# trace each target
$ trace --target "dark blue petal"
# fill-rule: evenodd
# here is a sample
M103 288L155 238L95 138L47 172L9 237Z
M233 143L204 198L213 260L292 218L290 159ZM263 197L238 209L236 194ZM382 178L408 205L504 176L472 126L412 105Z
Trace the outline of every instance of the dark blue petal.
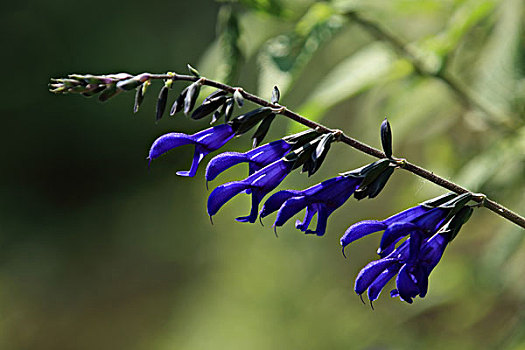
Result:
M223 124L207 129L192 135L192 138L210 152L218 149L231 139L235 134L232 128L229 124Z
M421 247L422 242L423 244L423 234L419 231L413 231L410 236L409 243L409 258L406 260L410 262L414 262L419 258Z
M239 222L246 222L253 223L256 221L258 214L258 210L259 204L261 200L264 196L265 194L260 192L260 190L256 189L255 189L251 191L252 203L251 210L249 216L235 218Z
M396 249L395 244L395 243L390 245L384 250L379 252L380 249L378 249L378 253L381 257L394 258L398 259L400 261L406 262L409 256L409 248L410 238L408 238L408 239L401 243Z
M272 213L278 210L284 203L286 201L292 197L298 195L301 191L289 190L283 190L275 193L267 199L262 208L260 212L261 219Z
M298 197L293 197L289 199L281 206L279 210L275 221L274 226L280 227L281 226L292 217L304 209L305 209L308 203L304 196Z
M439 232L433 236L422 246L420 255L420 259L425 267L428 270L427 275L435 267L441 258L448 243L448 239L441 234Z
M381 253L385 250L391 245L394 244L402 238L406 236L411 232L420 229L416 225L410 222L397 222L387 226L389 227L385 230L380 243L380 251Z
M192 136L181 133L169 133L164 135L163 135L155 140L150 149L148 159L152 160L172 149L180 146L195 143Z
M430 210L430 209L420 206L416 206L396 214L382 221L388 226L394 223L399 222L409 222Z
M207 153L206 151L203 152L200 145L196 145L194 154L191 167L190 170L186 171L177 171L176 174L180 176L185 176L192 177L196 174L198 167L199 164Z
M241 181L237 181L224 184L214 189L208 198L207 207L208 214L211 216L215 215L222 206L228 201L236 195L242 192L248 188L247 184Z
M254 162L249 162L249 170L248 174L251 175L257 171L263 168L265 165L264 166L260 166L256 164L252 163Z
M423 267L419 265L418 265L413 268L411 273L413 277L416 281L417 286L419 290L419 295L422 299L426 294L428 290L428 275Z
M315 234L319 236L323 236L326 231L327 223L328 218L332 211L330 211L323 205L317 205L317 215L318 213L317 222L317 226L315 231L309 230L306 231L307 234Z
M402 300L412 304L412 298L419 294L419 290L416 284L408 272L408 264L405 264L400 270L397 277L396 282L397 289Z
M401 266L399 263L392 265L381 273L368 288L368 297L371 302L377 299L382 290L385 286L398 272Z
M258 165L258 166L263 167L281 158L288 153L288 152L293 146L282 140L279 140L263 145L252 150L246 153L249 157L251 162Z
M372 233L386 229L387 225L380 221L374 220L365 220L352 225L347 229L345 233L340 240L340 242L343 248L352 242L365 236Z
M315 197L319 200L323 200L327 199L330 195L334 193L332 189L336 187L342 183L341 178L342 180L343 176L339 176L334 178L331 178L308 188L303 191L304 195L309 196Z
M229 152L223 153L213 158L208 164L206 172L206 179L210 181L216 178L216 176L225 170L237 164L244 162L249 162L249 175L261 169L265 166L281 158L291 149L291 145L282 140L277 140L244 153L234 152Z
M244 180L252 186L250 187L256 187L262 190L265 194L276 188L284 179L288 175L291 170L293 163L279 160L272 163L260 170L251 175Z
M348 177L339 176L328 180L301 191L281 191L273 195L265 204L261 213L261 218L280 208L274 226L281 226L293 216L303 209L308 207L304 223L297 222L295 227L306 233L314 233L318 235L323 235L326 230L328 216L348 199L357 187L361 180ZM308 230L308 226L313 216L317 212L319 213L316 231Z
M397 242L395 242L395 243L388 246L385 249L381 250L381 248L378 248L377 250L377 254L382 258L383 258L390 255L395 249L396 248L395 245Z
M295 227L298 229L304 232L306 232L311 221L313 217L316 213L316 210L310 205L306 207L305 217L302 223L300 220L296 220Z
M249 161L249 157L245 153L233 152L226 152L218 155L211 159L207 166L206 171L206 180L211 181L215 179L218 175L227 169L235 165L240 163Z
M408 261L409 259L411 237L410 237L403 242L389 254L386 258L393 258L399 261L404 263Z
M359 273L356 279L354 289L357 294L362 294L376 279L381 273L391 265L397 261L394 259L381 259L372 262L365 266Z
M239 218L241 222L245 219L250 222L256 219L259 209L258 207L260 202L264 197L267 194L274 189L281 183L291 170L291 164L282 160L278 160L251 175L242 182L249 184L249 189L252 193L252 204L251 213L248 218Z
M305 196L311 196L313 202L322 202L335 208L339 207L349 198L358 187L362 180L351 177L340 176L325 181L304 191Z
M174 148L184 145L191 144L195 144L196 146L195 152L191 169L188 171L182 171L177 173L178 175L185 176L194 176L196 172L198 165L204 156L213 151L219 148L235 135L230 125L221 125L216 127L206 129L193 135L188 135L180 133L169 133L158 138L153 144L150 150L148 158L151 160Z
M254 221L257 216L258 207L259 203L265 195L279 185L286 176L291 170L291 163L279 160L258 171L241 181L236 181L225 184L218 187L211 193L208 202L208 212L210 216L214 215L226 202L241 192L249 190L256 197L252 199L252 207L250 216L245 218L241 217L238 221Z
M442 224L444 219L447 217L449 210L437 207L432 209L426 213L420 216L414 220L412 222L432 234L435 233Z

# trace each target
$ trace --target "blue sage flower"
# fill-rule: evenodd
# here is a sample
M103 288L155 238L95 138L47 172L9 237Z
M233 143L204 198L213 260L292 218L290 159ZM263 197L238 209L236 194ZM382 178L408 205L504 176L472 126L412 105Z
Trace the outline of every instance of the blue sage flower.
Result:
M396 275L396 289L391 291L391 297L399 296L404 301L411 303L413 298L419 295L422 299L426 295L428 288L428 279L431 272L440 260L449 241L448 233L445 231L439 231L428 239L424 239L421 232L416 231L412 233L410 237L392 252L384 258L371 262L361 270L356 279L354 288L356 293L360 295L368 289L368 298L372 302L378 298L382 290L389 281Z
M293 163L282 158L255 172L244 180L230 182L217 187L213 190L208 199L207 207L208 213L212 218L225 203L238 194L244 191L250 192L252 197L252 205L250 214L245 217L239 217L235 220L242 222L248 222L252 223L256 221L258 214L258 210L259 204L265 195L277 187L289 173L292 169Z
M382 221L372 220L367 220L359 222L349 227L343 236L340 240L343 250L348 244L369 234L385 230L377 253L383 256L390 254L398 242L412 232L419 231L424 233L427 238L437 232L448 220L459 212L472 197L472 193L467 193L460 195L449 193L425 202L417 206L394 215Z
M306 208L305 218L302 222L297 220L295 224L296 228L308 234L313 233L321 236L325 234L328 216L342 205L354 193L363 179L349 176L338 176L338 177L327 180L302 191L296 191L290 190L280 191L272 195L265 203L260 213L261 219L273 212L278 210L277 216L273 228L281 226L293 216ZM316 213L318 214L316 230L310 230L308 227L313 217Z
M429 208L419 205L392 216L382 221L374 220L367 220L356 223L348 228L340 241L343 249L350 243L367 235L380 231L384 231L378 252L382 256L386 255L393 251L395 244L412 232L419 231L427 232L430 235L437 232L450 211L444 208Z
M199 164L206 155L220 148L233 137L235 133L229 124L223 124L199 132L191 135L180 133L169 133L162 136L155 140L149 152L148 158L150 161L169 151L174 148L184 145L191 144L195 144L195 150L192 164L189 171L178 171L176 175L193 177L196 173Z
M471 193L461 195L449 194L431 200L392 216L382 221L370 220L359 222L349 227L341 239L341 244L343 248L350 243L369 234L384 230L378 253L382 258L370 263L362 269L356 279L355 288L356 293L360 295L368 289L368 297L371 302L377 299L381 291L392 278L397 275L396 283L397 288L390 293L392 297L399 296L404 301L412 304L412 299L418 295L423 298L426 294L428 287L428 277L441 258L447 245L457 234L462 226L471 216L473 209L465 204L473 197ZM408 236L406 240L397 245L401 240Z
M247 162L249 167L249 176L268 165L281 158L289 152L294 145L283 140L278 140L261 146L244 153L234 152L228 152L222 153L211 159L206 169L206 181L213 181L220 173L233 166L240 163Z

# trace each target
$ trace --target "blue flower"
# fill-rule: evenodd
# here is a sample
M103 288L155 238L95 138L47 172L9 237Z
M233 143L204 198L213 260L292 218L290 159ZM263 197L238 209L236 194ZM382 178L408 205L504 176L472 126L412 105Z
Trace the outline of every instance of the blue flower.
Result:
M207 207L210 218L217 213L220 208L228 201L235 196L243 191L247 191L251 192L252 198L252 207L249 216L243 217L239 217L235 220L242 222L248 222L252 223L256 221L258 214L258 209L260 201L264 198L264 196L274 189L279 185L292 169L293 163L282 158L255 172L244 180L230 182L217 187L213 190L208 199Z
M290 190L280 191L272 195L265 203L260 213L260 217L262 218L277 210L278 210L277 216L273 228L281 226L293 216L302 210L306 208L305 219L301 222L297 220L295 226L300 230L306 233L314 233L320 236L324 235L326 229L328 216L342 205L351 196L361 183L362 179L348 176L338 176L338 177L327 180L302 191L296 191ZM308 227L313 217L316 213L318 214L316 230L309 230Z
M356 223L348 228L340 241L343 249L352 242L369 234L384 230L378 253L382 256L388 255L393 251L396 244L403 238L413 232L423 232L428 236L433 235L443 224L451 209L439 207L431 208L419 205L392 216L382 221L372 220L367 220Z
M199 132L195 134L191 135L180 133L169 133L162 136L155 140L149 152L148 158L150 161L172 149L183 145L192 144L196 145L192 164L189 171L179 171L176 175L193 177L196 173L199 164L206 155L220 148L233 137L235 133L229 124L223 124Z
M418 295L422 298L426 295L428 288L428 279L431 272L440 260L446 247L450 240L449 233L446 231L441 230L429 238L424 238L422 231L413 231L409 238L387 256L381 259L371 262L361 270L356 279L354 288L356 293L360 295L368 289L368 298L372 302L378 298L382 290L389 281L397 274L396 283L397 289L391 290L391 297L399 296L404 301L412 304L412 299Z
M285 155L292 149L293 145L283 140L278 140L261 146L244 153L234 152L226 152L218 155L210 160L206 169L206 181L213 181L220 173L237 164L245 162L249 163L249 176L268 165L281 158Z
M382 259L371 262L361 270L356 279L355 288L356 293L360 295L368 289L368 297L371 302L377 299L381 291L392 278L397 275L396 283L397 288L390 293L392 297L398 296L407 303L412 303L412 299L418 295L423 298L426 294L428 287L428 277L441 258L447 245L457 234L463 225L470 217L473 210L470 206L466 205L472 197L472 193L466 193L461 195L447 194L431 200L392 216L382 221L370 220L359 222L349 227L341 239L342 251L350 243L369 234L384 230L378 253ZM406 240L398 245L401 240L408 236Z

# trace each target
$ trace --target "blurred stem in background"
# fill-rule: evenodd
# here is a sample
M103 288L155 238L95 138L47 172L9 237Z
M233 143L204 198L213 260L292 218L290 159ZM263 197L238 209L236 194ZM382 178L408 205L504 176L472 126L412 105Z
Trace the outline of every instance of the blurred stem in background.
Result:
M459 100L466 108L475 107L488 116L487 122L493 127L505 127L509 130L515 130L516 126L515 119L505 115L503 112L498 110L482 99L475 95L475 93L447 72L446 67L447 60L443 58L442 62L432 69L432 68L417 56L421 56L408 45L394 35L390 33L379 24L366 19L357 12L347 12L346 16L361 26L377 39L386 42L411 63L416 73L424 77L432 77L438 79L444 83L452 90Z

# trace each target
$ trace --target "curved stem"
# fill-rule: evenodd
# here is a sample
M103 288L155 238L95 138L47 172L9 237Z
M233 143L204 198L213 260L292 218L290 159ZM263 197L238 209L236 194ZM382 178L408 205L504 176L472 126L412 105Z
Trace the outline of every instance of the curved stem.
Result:
M199 81L200 84L212 87L226 91L232 94L237 91L247 100L264 107L270 107L276 110L277 113L308 127L325 133L332 132L338 132L338 141L346 144L366 154L379 158L386 158L385 154L380 150L368 145L353 138L336 129L332 129L304 117L282 105L272 103L241 88L235 87L202 77L198 77L191 75L182 75L170 72L166 74L155 74L145 73L135 76L147 76L147 80L177 80L194 82ZM399 167L416 175L451 191L460 194L465 193L470 191L421 167L404 160L399 162ZM479 194L472 199L491 211L525 229L525 218L499 204L482 194ZM129 79L129 75L125 74L122 80Z
M301 124L314 129L324 132L332 132L337 131L323 125L308 119L281 105L274 104L255 95L250 93L243 89L239 89L216 81L200 77L202 84L213 87L233 93L237 90L242 94L245 99L262 106L280 109L280 114ZM401 168L453 192L460 194L470 192L469 190L414 164L407 161L401 167ZM483 206L491 211L525 229L525 218L510 210L495 201L483 196L476 196L472 199L479 203L483 202ZM379 158L384 158L385 154L380 150L366 144L342 133L339 140L344 143L366 154ZM151 79L169 79L191 81L196 81L200 79L189 75L181 75L175 74L174 76L162 75L151 75Z

